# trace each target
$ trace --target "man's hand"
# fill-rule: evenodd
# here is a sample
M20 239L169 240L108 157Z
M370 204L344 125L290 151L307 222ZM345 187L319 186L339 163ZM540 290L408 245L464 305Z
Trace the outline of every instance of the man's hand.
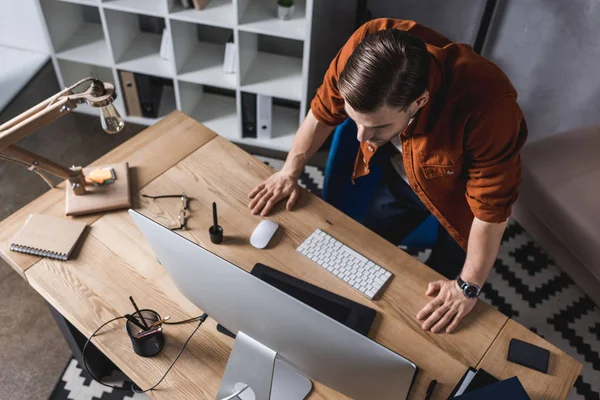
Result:
M286 207L290 211L298 199L300 192L300 187L298 183L298 179L294 176L283 171L279 171L270 177L251 191L249 195L249 206L253 215L260 214L264 216L268 215L273 206L280 201L289 197Z
M458 325L462 319L466 315L472 310L476 303L477 299L470 299L465 296L460 289L456 281L452 280L442 280L429 283L426 293L427 296L436 296L435 299L428 303L417 315L417 320L425 320L422 325L423 330L427 330L431 329L432 334L441 331L447 325L446 332L451 333Z

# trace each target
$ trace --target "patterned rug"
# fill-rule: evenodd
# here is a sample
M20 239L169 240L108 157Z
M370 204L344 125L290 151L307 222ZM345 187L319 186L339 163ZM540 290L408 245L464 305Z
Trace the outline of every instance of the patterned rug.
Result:
M516 320L572 356L583 364L583 369L568 397L569 400L600 400L600 310L515 221L510 221L502 241L502 245L494 268L483 290L483 299L506 315ZM49 400L146 400L148 396L127 391L117 391L98 384L72 358ZM301 185L316 195L320 195L323 184L323 170L309 165L301 176ZM115 371L110 378L112 384L128 386L127 378L119 371ZM407 248L407 252L422 261L427 259L430 250ZM257 157L275 169L280 169L283 164L281 160Z

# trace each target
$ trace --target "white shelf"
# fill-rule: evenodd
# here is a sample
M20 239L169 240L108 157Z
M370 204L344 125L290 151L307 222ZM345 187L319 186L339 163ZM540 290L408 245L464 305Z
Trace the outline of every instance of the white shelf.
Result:
M128 123L151 125L172 110L179 109L234 142L283 151L289 150L302 115L308 110L310 97L322 81L322 70L338 48L351 34L354 28L357 0L334 1L330 0L295 0L294 19L283 21L277 18L277 0L209 0L203 10L184 9L180 0L36 0L35 4L44 19L59 82L68 85L83 77L94 76L116 84L119 96L114 104ZM172 81L171 91L160 104L157 118L126 116L119 71L124 71L164 78ZM271 125L274 139L253 139L241 138L242 105L239 96L243 92L265 95L294 102L292 109L274 106ZM232 37L237 56L237 74L224 74L223 69L225 46ZM160 56L163 27L169 29L173 59L163 60ZM81 106L75 111L97 116L97 110ZM336 28L332 30L330 22L335 13Z
M238 136L238 121L236 109L236 98L228 96L209 93L203 93L190 115L192 117L220 135L230 140L237 140Z
M98 6L99 2L99 0L61 0L59 1L70 3L85 5L94 6Z
M111 66L109 50L100 24L83 22L81 26L61 48L56 54L58 58L71 61L87 63L104 66Z
M117 60L117 68L120 69L145 74L169 78L173 78L174 74L172 62L164 60L159 56L161 40L161 35L152 33L140 32L127 48L120 60Z
M305 16L305 5L298 1L296 5L293 19L284 21L277 18L277 3L275 0L265 3L259 0L254 0L248 6L246 10L240 19L239 29L243 31L299 40L306 40L307 22Z
M184 63L178 74L178 79L189 82L201 84L206 84L231 89L236 89L236 74L227 74L223 72L223 63L225 46L211 43L199 42L188 58Z
M147 15L162 17L166 16L167 12L165 0L105 0L102 4L104 8L115 10L130 12Z
M255 57L245 76L242 80L241 90L254 93L267 95L295 101L301 101L302 91L302 60L298 58L262 52L258 52Z
M175 5L169 16L170 19L215 26L219 27L232 28L235 26L234 13L234 7L231 0L211 0L204 9L200 10L190 9L185 9L179 4Z

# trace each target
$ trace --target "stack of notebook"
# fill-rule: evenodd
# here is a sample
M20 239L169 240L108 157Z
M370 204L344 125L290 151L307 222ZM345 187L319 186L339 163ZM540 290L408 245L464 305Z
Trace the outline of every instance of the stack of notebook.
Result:
M66 261L70 256L76 244L84 231L86 224L82 222L64 219L42 214L31 214L24 225L15 236L10 246L10 250L23 253Z
M530 399L517 377L513 377L504 381L500 381L486 371L482 369L477 370L473 368L469 368L454 389L448 400L454 399L467 400L480 400L484 399L489 400L501 399L522 400L528 400Z

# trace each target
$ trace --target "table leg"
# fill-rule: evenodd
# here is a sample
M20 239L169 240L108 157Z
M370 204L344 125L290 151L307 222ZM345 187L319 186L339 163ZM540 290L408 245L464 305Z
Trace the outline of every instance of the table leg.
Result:
M79 365L83 369L85 368L83 362L83 355L82 350L87 338L82 334L51 305L47 303L52 315ZM100 379L111 374L117 368L111 360L107 357L91 342L87 347L86 356L87 364L94 376Z

